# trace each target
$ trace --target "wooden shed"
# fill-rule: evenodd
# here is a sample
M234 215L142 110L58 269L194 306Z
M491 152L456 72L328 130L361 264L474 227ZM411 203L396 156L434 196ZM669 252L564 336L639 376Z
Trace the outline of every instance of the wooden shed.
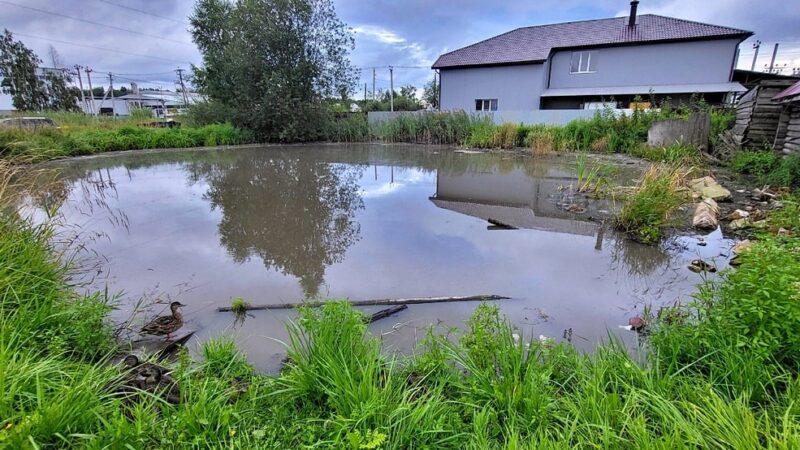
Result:
M785 133L779 133L779 127L785 106L772 100L777 95L792 85L795 80L762 80L759 84L741 97L737 104L736 111L736 121L732 131L735 139L741 148L760 149L767 147L778 149L783 148Z
M777 132L781 137L782 145L775 148L780 150L786 154L796 154L800 153L800 82L798 82L777 94L772 100L783 108L779 121Z

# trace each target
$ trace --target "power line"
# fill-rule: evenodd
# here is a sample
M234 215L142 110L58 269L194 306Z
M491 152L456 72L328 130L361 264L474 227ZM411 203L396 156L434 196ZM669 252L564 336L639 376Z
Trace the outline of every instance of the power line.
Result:
M109 52L122 54L139 57L154 59L176 63L185 63L192 64L190 61L182 61L174 59L135 53L119 50L93 46L55 39L37 36L24 33L14 32L15 35L58 43L94 49Z
M98 1L114 6L132 11L143 14L174 22L177 23L188 24L188 22L156 14L143 10L120 4L107 0L98 0Z
M102 23L58 13L41 9L9 2L4 0L0 0L0 3L17 7L41 13L65 18L98 26L148 37L185 45L195 45L185 41L181 41L156 35L150 34Z

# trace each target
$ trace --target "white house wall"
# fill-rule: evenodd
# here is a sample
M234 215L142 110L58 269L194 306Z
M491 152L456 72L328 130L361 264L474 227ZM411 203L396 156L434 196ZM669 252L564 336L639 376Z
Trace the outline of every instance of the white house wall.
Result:
M441 78L441 105L443 110L463 110L469 112L475 111L475 99L498 99L498 110L526 110L539 109L539 99L544 86L544 64L531 64L529 65L505 66L459 69L445 69L440 72Z
M552 65L549 88L574 88L627 86L724 83L730 80L738 39L700 41L602 48L596 49L596 71L592 73L570 73L572 51L558 51L551 56Z

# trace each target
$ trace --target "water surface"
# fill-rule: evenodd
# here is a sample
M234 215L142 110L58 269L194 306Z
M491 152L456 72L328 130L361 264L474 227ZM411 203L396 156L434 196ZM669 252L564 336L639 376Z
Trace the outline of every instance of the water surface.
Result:
M720 256L731 245L715 232L702 248L693 237L672 239L660 247L642 246L602 226L616 207L611 201L571 195L577 171L575 156L539 158L501 154L461 154L448 148L378 145L325 145L134 153L75 160L57 165L63 182L37 200L39 207L60 212L62 239L77 231L85 270L78 279L84 289L120 292L121 305L113 317L123 321L137 303L153 304L135 322L166 311L165 303L176 298L186 305L187 328L198 330L196 342L219 335L232 335L257 367L273 371L282 357L284 322L294 317L293 311L254 311L243 322L215 310L239 296L252 303L296 302L308 298L341 298L360 299L497 294L513 297L500 303L504 313L528 335L561 338L571 328L573 344L588 350L614 332L632 345L636 334L619 329L646 304L663 305L687 298L703 278L685 268L697 256L725 266ZM477 305L471 302L414 306L371 327L389 349L409 350L430 325L461 326ZM640 174L640 166L622 163L617 171L616 181L628 185ZM486 222L490 218L515 226L518 230L500 230Z

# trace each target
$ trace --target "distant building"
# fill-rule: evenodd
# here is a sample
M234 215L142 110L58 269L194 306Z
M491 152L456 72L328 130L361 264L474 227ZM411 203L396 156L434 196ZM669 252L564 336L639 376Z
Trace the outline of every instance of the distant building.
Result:
M150 89L141 89L133 82L129 93L115 97L112 102L110 94L106 94L103 98L95 97L93 101L97 115L129 116L133 109L150 109L155 117L164 118L182 114L189 105L203 101L203 97L199 94L192 92L183 93L174 91ZM91 114L93 106L91 99L87 99L80 107L85 112Z
M719 103L746 89L732 78L737 56L738 45L754 33L750 31L649 14L637 16L638 1L632 1L630 16L520 28L440 56L432 67L440 72L442 110L487 111L524 111L544 109L587 109L607 106L629 108L638 95L645 103L653 99L660 101L668 97L674 100L688 99L692 94L700 94L710 103Z

